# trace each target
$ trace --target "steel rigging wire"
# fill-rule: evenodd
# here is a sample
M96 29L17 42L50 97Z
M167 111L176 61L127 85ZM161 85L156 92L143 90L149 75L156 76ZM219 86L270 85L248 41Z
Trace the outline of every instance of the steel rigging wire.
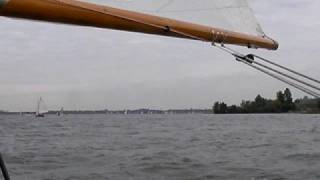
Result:
M5 163L1 154L0 152L0 167L2 174L4 178L4 180L10 180L10 178L9 174L5 165Z
M309 80L314 82L320 85L320 81L316 79L298 72L294 70L288 68L282 65L272 62L272 61L253 54L244 55L230 48L229 48L222 44L221 46L216 46L218 45L212 44L216 47L230 54L235 57L237 61L241 62L253 68L270 76L291 86L295 88L316 98L320 98L320 87L317 86L305 81L287 74L287 73L288 72L292 73L298 76ZM260 60L277 67L283 70L287 71L287 72L282 72L269 66L262 63L256 61L255 58Z
M283 66L278 64L266 59L256 55L252 54L255 57L263 61L278 67L288 71L292 73L307 79L316 83L320 84L320 81L311 77L300 73L296 71Z
M241 62L254 68L255 69L260 71L278 80L283 82L296 88L308 94L317 98L320 98L320 94L317 93L300 85L297 84L282 77L263 69L263 68L258 67L247 61L240 58L237 58L237 60Z

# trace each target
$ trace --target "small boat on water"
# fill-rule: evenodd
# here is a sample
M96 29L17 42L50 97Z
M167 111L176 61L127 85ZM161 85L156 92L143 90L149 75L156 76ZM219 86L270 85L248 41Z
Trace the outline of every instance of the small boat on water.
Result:
M45 103L41 97L40 97L37 103L37 106L35 114L36 117L45 117L45 113L48 113L48 111Z

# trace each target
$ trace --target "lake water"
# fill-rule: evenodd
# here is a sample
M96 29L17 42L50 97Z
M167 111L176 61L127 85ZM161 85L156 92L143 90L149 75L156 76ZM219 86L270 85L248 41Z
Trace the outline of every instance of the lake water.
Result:
M62 117L51 116L37 119L33 117L9 116L0 116L0 149L6 161L12 180L18 180L159 180L201 180L206 179L229 180L280 180L284 179L297 180L320 180L320 115L301 115L291 114L289 115L66 115Z

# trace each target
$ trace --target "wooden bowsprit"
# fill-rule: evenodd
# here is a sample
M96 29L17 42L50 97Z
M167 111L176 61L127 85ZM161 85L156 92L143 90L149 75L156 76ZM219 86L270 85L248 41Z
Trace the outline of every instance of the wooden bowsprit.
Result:
M275 41L269 38L237 32L231 30L183 21L134 11L96 4L73 0L0 0L0 15L3 16L27 19L70 24L112 29L150 34L198 40L206 42L211 42L223 44L230 44L252 48L262 48L272 50L278 49L279 44Z

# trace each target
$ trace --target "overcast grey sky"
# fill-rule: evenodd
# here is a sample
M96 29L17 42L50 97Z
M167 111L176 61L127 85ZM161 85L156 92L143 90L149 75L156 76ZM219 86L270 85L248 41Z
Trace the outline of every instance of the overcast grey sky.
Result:
M87 28L8 19L0 17L0 109L9 110L34 110L37 98L42 96L50 109L59 109L62 105L66 109L119 109L147 107L152 108L203 108L210 107L214 102L223 100L229 103L239 103L243 99L252 99L255 95L259 94L272 99L276 91L287 86L235 61L227 54L223 53L206 43L155 36L91 28ZM319 56L320 28L319 13L320 1L316 0L250 0L250 4L266 33L279 41L281 47L277 52L262 50L255 51L241 48L244 53L253 52L275 60L281 63L320 79L320 65ZM299 97L305 95L295 90L293 94Z

